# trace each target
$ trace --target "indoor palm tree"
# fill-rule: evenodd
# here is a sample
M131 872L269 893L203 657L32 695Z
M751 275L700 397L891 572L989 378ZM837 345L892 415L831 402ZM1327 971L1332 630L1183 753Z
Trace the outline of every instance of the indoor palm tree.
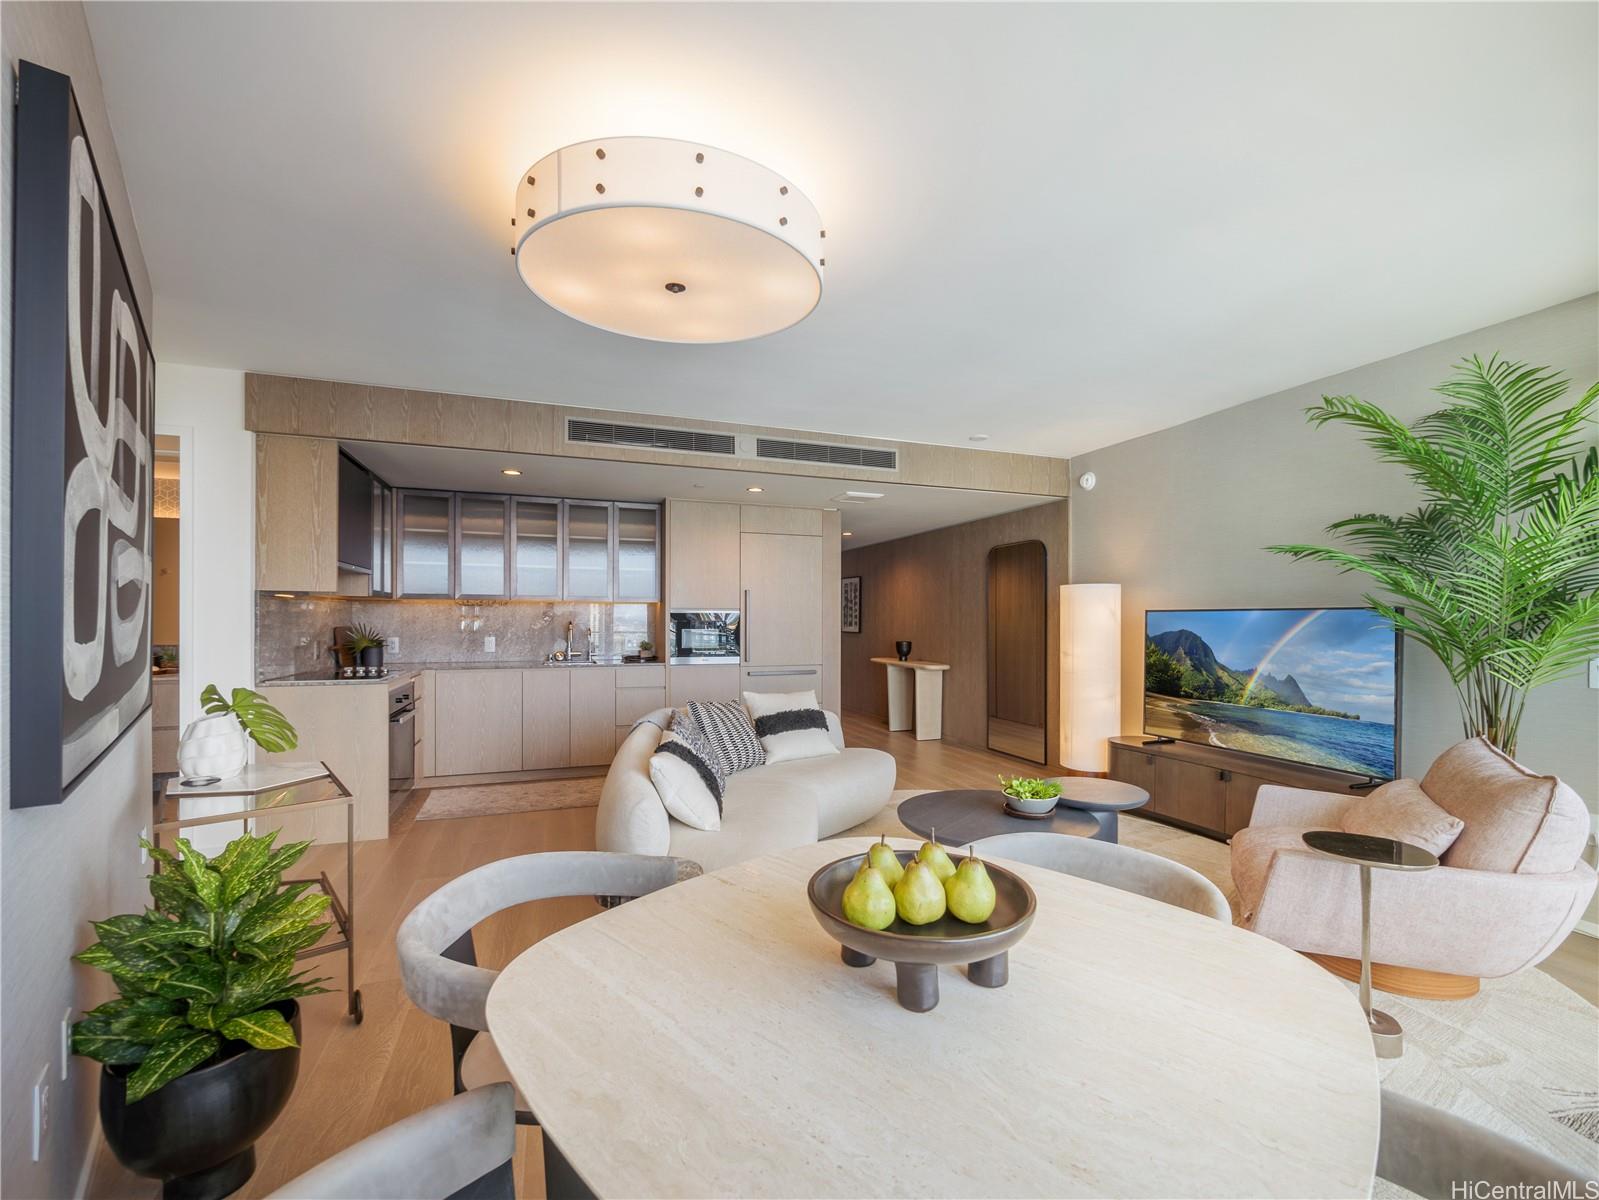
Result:
M1570 407L1561 404L1569 383L1551 370L1498 360L1486 361L1465 359L1438 391L1454 402L1408 426L1373 404L1351 397L1327 397L1307 411L1311 424L1343 423L1357 428L1382 459L1404 468L1423 494L1422 506L1403 517L1361 513L1327 527L1347 548L1282 544L1269 550L1365 574L1381 591L1365 599L1407 636L1427 646L1445 666L1457 690L1466 737L1483 736L1512 756L1529 690L1574 672L1599 651L1599 451L1592 447L1598 383Z

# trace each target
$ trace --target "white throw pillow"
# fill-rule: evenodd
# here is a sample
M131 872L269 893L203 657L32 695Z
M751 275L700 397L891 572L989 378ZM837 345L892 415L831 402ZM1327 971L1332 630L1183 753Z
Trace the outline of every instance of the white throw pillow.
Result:
M750 714L768 764L836 754L838 750L829 733L825 713L819 706L814 691L790 693L743 693L743 701Z
M663 805L671 816L691 827L706 831L719 831L721 823L723 780L711 761L702 740L687 730L669 730L663 734L659 746L649 761L649 774Z

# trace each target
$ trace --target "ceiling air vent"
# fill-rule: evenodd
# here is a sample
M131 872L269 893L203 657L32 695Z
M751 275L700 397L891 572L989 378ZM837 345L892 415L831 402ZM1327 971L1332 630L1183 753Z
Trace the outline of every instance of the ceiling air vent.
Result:
M760 437L756 442L756 458L867 468L892 471L897 470L897 451L856 446L805 442Z
M567 438L570 442L621 446L673 452L735 456L735 436L717 432L613 423L581 419L567 419Z

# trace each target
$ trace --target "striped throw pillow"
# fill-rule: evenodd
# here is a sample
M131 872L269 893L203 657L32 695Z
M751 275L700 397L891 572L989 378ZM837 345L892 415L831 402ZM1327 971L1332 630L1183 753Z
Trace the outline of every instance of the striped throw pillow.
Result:
M708 748L712 758L723 776L761 765L765 759L761 743L743 706L735 702L713 702L691 701L686 706L687 721Z
M790 693L743 693L744 702L753 720L755 730L765 754L765 762L772 763L837 754L839 750L830 736L825 712L819 706L814 691Z
M711 757L709 749L694 730L687 728L675 728L664 733L649 763L649 773L664 806L672 817L694 828L709 831L720 830L724 780Z

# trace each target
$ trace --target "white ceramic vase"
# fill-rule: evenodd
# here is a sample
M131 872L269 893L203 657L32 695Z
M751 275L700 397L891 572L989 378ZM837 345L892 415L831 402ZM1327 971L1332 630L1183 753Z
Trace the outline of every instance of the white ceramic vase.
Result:
M244 769L248 759L248 739L236 716L231 713L220 713L203 717L191 723L184 731L178 750L179 772L185 779L200 776L215 776L223 780L235 777Z

